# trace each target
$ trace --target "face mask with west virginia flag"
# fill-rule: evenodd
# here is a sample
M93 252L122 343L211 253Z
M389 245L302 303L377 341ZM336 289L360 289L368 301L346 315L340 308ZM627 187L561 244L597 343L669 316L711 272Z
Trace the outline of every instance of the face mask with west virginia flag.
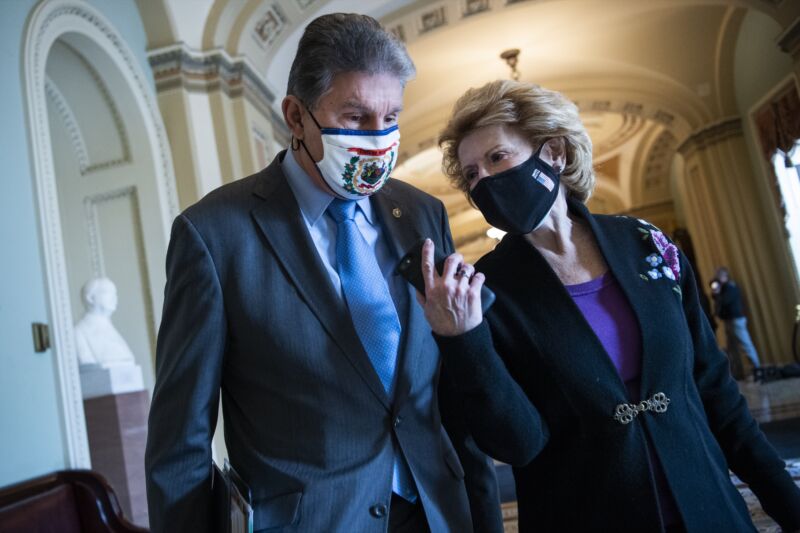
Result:
M358 130L321 127L312 114L311 117L320 129L323 148L323 158L315 164L326 183L335 194L346 199L357 200L375 193L385 184L397 161L400 133L397 125L384 130ZM308 153L305 143L300 142Z

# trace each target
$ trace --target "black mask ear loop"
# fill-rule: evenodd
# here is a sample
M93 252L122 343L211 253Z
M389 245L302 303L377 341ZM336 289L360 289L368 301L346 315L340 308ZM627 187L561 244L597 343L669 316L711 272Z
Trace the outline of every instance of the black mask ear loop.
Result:
M546 144L549 140L543 142L538 149L534 154L540 163L544 165L552 171L554 177L559 177L561 173L561 170L546 162L541 158L541 153L543 149Z
M292 134L290 141L290 147L293 152L298 151L301 145L303 146L306 152L313 161L313 158L302 140L295 138ZM322 129L316 119L311 112L310 108L306 105L306 109L317 127L321 130Z
M310 107L308 106L306 106L306 108L313 121L320 131L323 129L311 111Z
M314 158L311 154L303 140L297 139L298 143L298 150L301 145L305 151L317 170L317 171L322 177L322 172ZM325 186L330 192L332 196L339 197L339 195L334 191L323 177L322 182ZM322 128L316 119L308 106L306 108L313 121L321 132Z
M300 145L302 145L307 154L312 161L316 167L316 162L305 144L303 140L297 139L298 143L298 147L296 148L292 147L293 150L298 150ZM309 106L306 105L306 109L308 113L312 120L321 132L322 128L319 123L316 119L311 111Z

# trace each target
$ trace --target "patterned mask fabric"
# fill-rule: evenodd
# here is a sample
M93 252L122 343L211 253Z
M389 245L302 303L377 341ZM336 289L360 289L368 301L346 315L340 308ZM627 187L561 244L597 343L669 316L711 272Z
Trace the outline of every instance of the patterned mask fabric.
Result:
M400 133L398 125L382 130L358 130L321 127L309 109L312 118L320 130L323 147L323 158L315 164L326 183L336 195L349 200L357 200L375 193L386 183L396 163L399 146ZM304 142L300 141L309 156L313 160Z
M480 180L470 193L471 198L489 224L511 234L526 234L534 230L546 217L554 204L558 194L561 174L539 157L541 147L529 159L517 166Z

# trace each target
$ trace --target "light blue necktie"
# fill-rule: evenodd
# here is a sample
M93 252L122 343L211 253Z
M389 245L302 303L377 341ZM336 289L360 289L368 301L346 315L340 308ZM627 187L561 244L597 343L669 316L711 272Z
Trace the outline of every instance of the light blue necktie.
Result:
M354 219L357 202L338 199L333 199L327 210L337 225L336 250L337 269L346 302L357 334L389 398L393 398L398 351L401 335L401 325L387 284L373 250L363 237ZM396 453L394 462L392 491L412 502L416 500L416 493L412 475L401 453Z

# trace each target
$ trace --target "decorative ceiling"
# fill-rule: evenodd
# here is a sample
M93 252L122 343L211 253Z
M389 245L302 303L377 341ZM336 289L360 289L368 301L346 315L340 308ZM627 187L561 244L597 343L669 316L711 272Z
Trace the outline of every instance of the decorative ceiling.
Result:
M470 207L463 195L451 188L440 172L440 155L436 142L455 101L467 88L510 76L509 66L498 56L504 49L520 48L517 67L521 79L563 92L577 104L592 139L598 180L589 208L602 212L622 212L662 205L671 210L670 167L677 147L696 129L738 113L731 66L741 21L747 14L764 18L776 29L773 40L800 15L800 0L375 0L368 3L352 0L194 0L190 11L183 0L138 0L149 4L143 17L152 48L178 42L207 55L223 49L231 58L239 58L263 81L274 111L279 114L288 71L305 24L316 16L334 11L364 12L375 17L405 42L417 69L417 78L407 86L402 121L401 163L394 174L441 198L447 207L455 240L465 255L481 255L494 241L485 235L488 227L479 213Z

